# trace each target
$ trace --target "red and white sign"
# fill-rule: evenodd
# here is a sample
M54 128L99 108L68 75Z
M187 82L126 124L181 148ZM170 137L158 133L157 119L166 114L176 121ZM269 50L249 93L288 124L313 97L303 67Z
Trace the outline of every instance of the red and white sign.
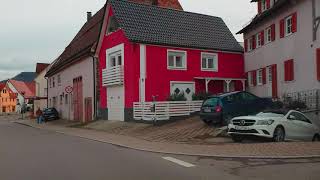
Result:
M65 88L65 92L68 93L72 93L73 91L73 87L72 86L68 86Z

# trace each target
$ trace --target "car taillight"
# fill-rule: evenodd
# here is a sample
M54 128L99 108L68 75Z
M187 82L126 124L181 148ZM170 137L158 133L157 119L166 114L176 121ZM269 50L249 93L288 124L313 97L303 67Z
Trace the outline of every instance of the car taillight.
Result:
M221 112L222 111L222 107L220 106L216 106L215 109L216 112Z

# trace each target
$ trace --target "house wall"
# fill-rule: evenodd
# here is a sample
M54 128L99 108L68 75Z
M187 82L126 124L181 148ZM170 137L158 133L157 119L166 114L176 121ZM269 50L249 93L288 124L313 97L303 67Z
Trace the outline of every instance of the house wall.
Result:
M42 111L45 108L47 108L47 80L45 79L45 75L49 69L51 67L47 67L47 68L37 75L37 76L34 81L35 81L36 87L36 97L41 98L37 100L34 100L34 113L36 112L39 107Z
M54 76L55 82L55 88L49 85L48 92L49 107L54 107L53 102L53 98L56 97L56 105L55 107L59 113L61 118L70 120L74 120L73 100L72 93L68 95L68 104L65 103L65 94L66 96L65 88L69 86L73 87L73 79L81 76L83 84L83 96L82 101L84 105L84 98L89 97L94 98L94 84L93 79L94 81L93 68L93 57L87 57L80 61L52 76L48 77L52 79ZM61 84L58 84L58 74L61 78ZM85 113L84 106L82 112L84 118L85 117ZM59 96L63 94L62 103ZM93 104L91 109L94 109Z
M17 90L10 82L9 80L7 83L7 86L14 92L12 93L17 93L18 96L17 97L18 102L15 102L18 104L19 102L19 105L17 105L16 110L16 112L21 112L21 106L25 103L25 99L24 96L21 95Z
M158 95L157 100L164 101L167 99L170 94L170 81L187 81L196 82L196 91L205 91L205 87L204 80L195 80L196 77L210 77L233 78L244 78L244 61L242 53L233 53L214 51L191 49L177 48L158 46L147 45L146 50L147 77L146 82L146 101L152 101L152 95ZM186 51L187 55L187 70L169 70L167 67L167 50L179 50ZM201 52L218 53L218 72L201 71ZM222 90L222 82L216 81L211 81L209 85L209 91L214 93ZM134 98L132 102L137 102L139 99Z
M276 27L276 39L275 41L265 45L250 52L245 53L245 68L246 72L259 69L273 64L277 64L277 69L278 95L281 97L284 93L307 90L314 89L319 89L320 87L319 81L317 81L316 68L316 48L320 48L320 33L318 30L318 40L313 43L312 28L312 0L302 0L300 1L296 1L296 5L288 7L279 14L271 17L257 28L253 29L249 32L244 34L244 38L246 39L268 27L274 23ZM295 12L297 12L297 32L284 38L280 38L280 20ZM284 61L289 60L290 59L294 59L294 81L290 82L284 82ZM253 93L260 96L267 96L267 90L266 85L262 85L248 88ZM319 11L320 7L320 2L317 2L318 15L320 15Z
M3 113L8 113L15 112L16 110L16 98L10 97L10 89L6 87L5 87L1 90L0 91L0 114ZM4 110L3 108L4 106ZM6 91L3 91L4 90Z

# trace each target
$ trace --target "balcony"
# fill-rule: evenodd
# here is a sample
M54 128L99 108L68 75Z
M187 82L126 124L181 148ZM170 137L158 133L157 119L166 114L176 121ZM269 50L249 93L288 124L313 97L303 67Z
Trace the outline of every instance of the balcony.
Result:
M102 82L103 86L110 86L119 85L123 85L124 80L123 65L119 66L115 66L110 68L104 69L102 71Z

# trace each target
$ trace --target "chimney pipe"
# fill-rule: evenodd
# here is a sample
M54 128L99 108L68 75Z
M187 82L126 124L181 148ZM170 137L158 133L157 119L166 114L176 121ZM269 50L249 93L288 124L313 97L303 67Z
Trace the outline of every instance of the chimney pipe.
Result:
M87 23L92 17L92 12L87 12Z
M159 0L152 0L152 5L158 6L157 5L159 4L158 1Z

